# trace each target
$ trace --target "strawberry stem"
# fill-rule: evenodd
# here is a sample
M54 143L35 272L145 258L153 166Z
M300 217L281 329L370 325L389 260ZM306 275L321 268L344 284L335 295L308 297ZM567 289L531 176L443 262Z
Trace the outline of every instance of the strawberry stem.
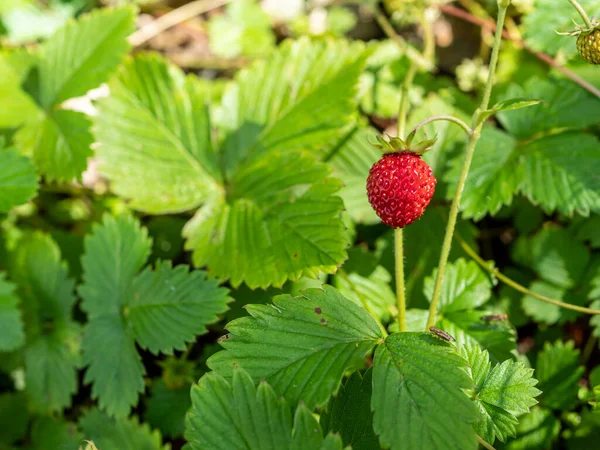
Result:
M498 1L499 9L496 32L491 57L489 74L480 107L473 113L472 124L473 130L469 137L466 150L464 163L460 174L455 194L451 206L449 216L441 252L437 276L435 282L434 289L430 305L427 323L425 330L429 330L430 327L435 325L436 316L446 267L456 224L459 208L461 198L476 145L480 137L484 121L480 120L482 113L488 108L491 95L502 37L502 33L509 1Z
M406 331L406 308L405 291L404 268L403 239L403 228L395 228L395 267L396 291L398 314L398 319L397 317L400 332Z
M575 8L582 18L587 27L592 28L593 28L593 25L589 17L577 0L568 0L573 6Z

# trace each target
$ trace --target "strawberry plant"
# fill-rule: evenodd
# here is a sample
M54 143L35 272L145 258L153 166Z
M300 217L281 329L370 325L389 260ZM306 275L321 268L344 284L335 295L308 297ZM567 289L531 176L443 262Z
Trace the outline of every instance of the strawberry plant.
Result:
M598 69L598 0L511 0L318 1L197 0L192 2L105 0L6 0L0 6L0 449L91 450L326 449L593 449L599 436L600 238L600 73Z

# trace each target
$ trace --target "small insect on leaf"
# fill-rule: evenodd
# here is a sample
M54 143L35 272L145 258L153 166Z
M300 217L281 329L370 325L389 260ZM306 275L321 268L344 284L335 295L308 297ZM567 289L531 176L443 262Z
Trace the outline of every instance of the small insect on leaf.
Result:
M447 341L452 342L456 342L455 338L453 336L446 332L433 326L429 328L429 331L441 338Z
M484 315L479 318L483 321L490 322L495 322L508 320L508 315L506 314L492 314L490 315Z

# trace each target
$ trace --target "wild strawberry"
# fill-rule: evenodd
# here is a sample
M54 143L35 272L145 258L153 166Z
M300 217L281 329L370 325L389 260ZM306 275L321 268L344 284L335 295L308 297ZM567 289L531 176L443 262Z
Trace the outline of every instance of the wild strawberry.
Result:
M387 140L380 136L376 137L379 143L375 144L384 154L382 158L372 166L367 181L367 191L369 202L383 223L393 228L403 228L420 218L431 199L435 190L436 180L429 165L421 159L421 154L435 143L436 138L419 142L413 145L412 142L415 136L414 130L405 141L397 137L387 136Z
M591 64L600 64L600 29L597 28L588 33L582 32L577 39L577 48L580 55L585 61Z
M369 202L383 223L393 228L403 228L420 218L431 199L435 191L436 180L429 165L416 153L405 151L398 153L388 153L372 166L367 181L367 192Z

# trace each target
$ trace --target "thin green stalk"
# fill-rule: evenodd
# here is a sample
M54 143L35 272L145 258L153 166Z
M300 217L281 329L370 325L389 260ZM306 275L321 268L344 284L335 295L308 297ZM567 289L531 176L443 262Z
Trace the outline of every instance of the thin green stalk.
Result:
M382 334L384 338L388 336L388 334L384 326L377 315L375 314L367 300L347 274L344 269L340 269L337 273L349 284L350 288L356 293L360 300L362 305L365 309L374 319L377 323L381 330Z
M396 290L398 314L398 319L397 317L400 332L406 331L406 307L405 290L404 267L403 242L403 228L395 228L395 266Z
M587 26L591 28L593 27L593 25L589 17L585 11L578 2L577 0L567 0L570 2L580 15L586 25Z
M474 114L472 123L473 131L470 135L467 145L464 163L459 178L456 191L452 203L441 252L439 265L427 321L426 330L434 326L447 262L455 229L460 202L475 148L481 134L484 122L480 119L482 112L488 108L490 100L502 37L502 32L507 8L510 1L499 1L499 10L495 37L490 64L490 69L481 104Z
M492 445L485 441L482 437L477 434L476 433L476 438L479 444L481 444L485 449L490 450L495 450L495 449Z
M436 116L432 116L425 119L420 122L415 126L411 132L411 134L415 132L420 128L430 123L437 121L447 121L452 122L460 126L466 133L469 137L473 131L465 122L458 118L450 115L438 115Z
M592 315L600 315L600 310L596 310L567 303L539 294L525 287L503 274L497 269L493 267L477 254L477 252L470 246L460 236L456 235L454 237L459 243L465 252L486 271L505 284L522 293L550 304L566 309Z

